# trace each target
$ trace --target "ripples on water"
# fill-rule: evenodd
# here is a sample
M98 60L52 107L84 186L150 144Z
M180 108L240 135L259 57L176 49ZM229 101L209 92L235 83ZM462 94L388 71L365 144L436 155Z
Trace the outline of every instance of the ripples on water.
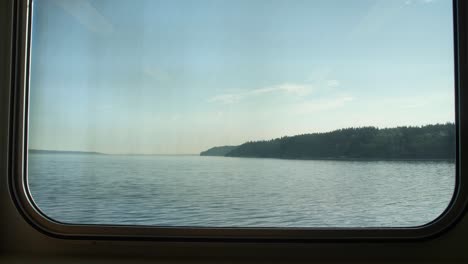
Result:
M455 183L455 164L450 162L408 161L313 161L188 156L139 156L60 154L30 154L29 159L29 184L32 195L39 208L51 218L64 223L178 226L253 227L405 227L425 224L435 219L445 210L451 199Z

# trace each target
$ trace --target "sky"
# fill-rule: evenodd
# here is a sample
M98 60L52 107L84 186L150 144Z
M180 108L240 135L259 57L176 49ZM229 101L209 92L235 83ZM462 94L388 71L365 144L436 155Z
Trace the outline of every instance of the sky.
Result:
M238 145L248 141L363 126L389 127L454 122L454 70L452 0L436 0L225 0L35 0L33 10L30 88L29 147L34 149L92 151L114 154L196 154L213 146Z

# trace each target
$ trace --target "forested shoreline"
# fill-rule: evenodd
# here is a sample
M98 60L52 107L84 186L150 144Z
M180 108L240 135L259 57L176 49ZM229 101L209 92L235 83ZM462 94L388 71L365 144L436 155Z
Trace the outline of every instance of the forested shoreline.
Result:
M456 141L455 124L451 123L441 124L427 125L419 127L412 127L404 126L392 128L361 127L357 128L346 128L323 133L317 133L289 136L263 141L250 141L238 146L215 147L201 153L202 156L215 156L238 157L294 159L381 159L395 160L434 159L455 160Z

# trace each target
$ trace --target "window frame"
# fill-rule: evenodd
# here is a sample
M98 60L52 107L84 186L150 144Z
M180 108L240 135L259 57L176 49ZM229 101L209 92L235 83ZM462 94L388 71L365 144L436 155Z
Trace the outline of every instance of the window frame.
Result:
M29 191L27 179L27 143L29 100L30 43L32 8L33 0L15 0L13 7L13 28L11 38L13 42L12 60L11 64L12 74L11 78L12 90L10 120L9 155L9 183L10 195L18 210L27 221L40 232L54 237L72 239L110 239L119 240L220 241L286 242L325 241L361 241L416 240L433 238L442 234L456 224L465 212L468 202L468 175L463 176L461 172L468 167L468 159L463 154L463 146L468 145L462 139L468 139L468 129L464 129L468 124L468 91L462 89L468 81L467 33L468 2L461 0L453 0L454 56L455 122L457 147L455 192L449 205L442 215L433 221L419 227L385 228L204 228L108 225L80 224L64 224L51 219L45 215L37 208Z

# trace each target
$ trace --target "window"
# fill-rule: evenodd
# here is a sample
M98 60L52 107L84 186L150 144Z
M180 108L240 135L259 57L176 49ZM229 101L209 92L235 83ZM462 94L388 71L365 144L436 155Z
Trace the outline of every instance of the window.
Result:
M454 205L454 195L460 188L457 171L456 52L454 38L454 6L451 1L436 0L384 1L209 1L58 1L34 0L31 8L28 53L28 117L23 179L32 211L41 216L38 221L56 233L74 234L73 228L85 228L88 234L107 234L103 226L127 235L187 236L187 228L208 237L296 237L309 238L309 234L331 231L372 234L391 229L403 233L423 229L443 220Z

